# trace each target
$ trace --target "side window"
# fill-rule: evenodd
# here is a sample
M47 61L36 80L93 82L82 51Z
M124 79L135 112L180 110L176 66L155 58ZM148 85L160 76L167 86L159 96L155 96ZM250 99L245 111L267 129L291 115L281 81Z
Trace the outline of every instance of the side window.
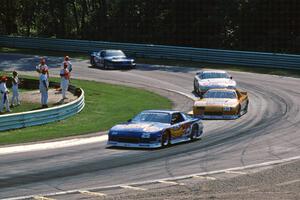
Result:
M203 74L204 73L200 72L197 74L200 79L203 79Z
M101 57L105 57L105 51L102 51L100 54Z
M180 114L183 116L184 120L189 120L193 118L185 113Z
M184 121L184 120L183 116L179 113L174 113L173 115L172 113L172 118L171 122L172 124L176 124Z

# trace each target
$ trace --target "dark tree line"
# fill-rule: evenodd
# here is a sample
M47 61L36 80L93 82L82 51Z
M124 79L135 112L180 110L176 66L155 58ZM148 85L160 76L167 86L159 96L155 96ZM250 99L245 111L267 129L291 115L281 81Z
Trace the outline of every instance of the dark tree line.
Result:
M80 39L123 42L162 44L212 48L246 50L293 53L299 53L300 45L300 2L296 0L0 0L0 34Z

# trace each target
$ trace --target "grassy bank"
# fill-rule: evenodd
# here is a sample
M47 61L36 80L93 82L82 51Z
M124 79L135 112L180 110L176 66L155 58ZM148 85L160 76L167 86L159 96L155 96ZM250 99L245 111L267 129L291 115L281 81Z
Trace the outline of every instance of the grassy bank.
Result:
M16 48L0 47L0 52L3 53L17 53L21 54L34 55L45 56L45 55L49 56L53 56L62 57L66 55L70 56L71 58L88 59L89 59L89 55L88 54L72 52L57 51L53 51L34 49L28 49Z
M22 101L21 104L22 105L16 105L18 106L11 107L11 111L10 113L17 113L21 112L30 111L36 110L41 108L41 105L36 103L30 103ZM10 114L8 113L7 113L5 107L4 109L4 113L1 113L0 115L7 114ZM11 96L9 98L11 104Z
M85 92L85 107L82 112L72 117L65 120L40 126L30 127L23 129L19 129L10 131L0 132L0 145L8 144L28 142L50 139L75 135L85 134L100 131L106 130L113 126L114 124L126 121L139 112L146 109L168 109L172 107L170 100L169 100L151 92L133 88L108 84L105 84L92 81L76 80L72 80L72 84L82 88Z

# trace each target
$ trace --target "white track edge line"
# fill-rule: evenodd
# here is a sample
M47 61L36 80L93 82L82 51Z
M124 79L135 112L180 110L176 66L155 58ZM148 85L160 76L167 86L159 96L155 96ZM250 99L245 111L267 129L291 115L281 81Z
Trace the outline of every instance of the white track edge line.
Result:
M136 185L144 185L148 184L159 183L165 181L173 181L185 179L192 178L195 176L202 176L216 174L224 173L227 171L231 171L244 170L254 168L265 167L280 164L287 162L295 161L300 159L300 156L294 156L296 157L291 157L289 158L271 161L255 164L239 167L230 168L221 170L218 170L207 172L198 173L180 176L169 178L158 179L132 183L122 184L118 185L114 185L99 187L90 188L66 191L43 194L38 195L39 196L44 196L48 197L61 195L65 195L74 193L78 193L81 190L97 190L101 189L102 190L116 188L122 188L122 186L127 185L135 186ZM31 195L29 196L24 196L1 199L4 200L23 200L32 198L37 195Z
M86 138L81 138L71 139L60 141L51 142L45 143L39 143L35 144L23 145L13 146L0 148L0 155L5 155L17 153L22 153L35 151L46 150L63 148L81 145L94 143L106 141L107 139L107 135L99 135L101 136L97 136Z

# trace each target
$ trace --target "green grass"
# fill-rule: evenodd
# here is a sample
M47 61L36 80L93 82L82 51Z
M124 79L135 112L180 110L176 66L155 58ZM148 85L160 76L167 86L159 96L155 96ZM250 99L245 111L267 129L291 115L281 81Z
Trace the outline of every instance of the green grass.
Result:
M107 130L117 123L126 121L141 111L147 109L170 109L172 105L171 101L154 93L138 89L127 87L82 80L72 80L72 84L82 88L85 92L85 107L82 112L70 118L61 121L40 126L30 127L24 129L20 129L2 132L0 132L0 145L9 144L20 143L37 141L62 137L85 134L94 132Z
M228 70L248 72L266 74L278 75L285 76L296 77L300 78L300 70L281 69L271 68L259 68L248 66L225 65L219 64L214 64L202 63L190 61L182 61L174 60L160 59L136 58L137 63L149 64L164 65L173 66L188 67L192 67L204 69L208 68L211 69L223 69ZM69 55L73 58L85 59L89 59L89 54L79 53L64 52L54 51L39 50L31 49L20 49L14 48L0 47L0 52L7 53L18 53L43 56L44 55L53 56L57 56L61 57L65 55Z
M10 113L15 113L29 111L36 110L42 107L40 106L42 105L35 103L21 102L21 105L15 106L12 108L11 109L12 112ZM10 99L11 101L11 97L10 95ZM3 114L7 114L9 113L5 113Z
M63 57L66 55L70 56L71 58L88 59L89 59L89 55L88 54L72 52L58 51L41 50L37 49L28 49L16 48L0 47L0 52L3 53L16 53L32 55L46 56L44 55L51 56Z

